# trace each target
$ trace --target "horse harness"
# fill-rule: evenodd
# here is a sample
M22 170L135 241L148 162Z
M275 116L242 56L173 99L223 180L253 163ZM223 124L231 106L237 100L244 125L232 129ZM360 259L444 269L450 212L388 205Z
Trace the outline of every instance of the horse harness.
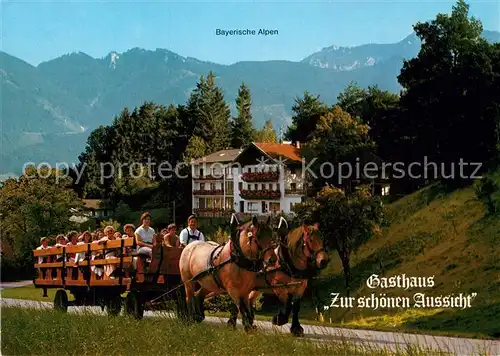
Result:
M239 242L239 235L237 232L231 235L229 243L230 247L230 257L223 262L217 265L214 264L215 260L219 257L225 245L225 243L214 248L209 256L208 263L209 269L200 273L197 277L198 278L207 273L211 274L219 288L225 290L219 277L218 270L225 265L230 263L234 263L241 268L251 272L258 272L264 269L264 264L263 259L266 252L274 248L272 245L264 249L260 244L256 237L258 229L252 225L248 233L249 243L256 243L258 252L257 259L250 259L245 256Z
M278 260L277 267L273 269L269 270L265 270L261 272L264 276L266 284L271 285L267 279L267 274L278 271L283 272L288 276L292 278L301 279L308 279L315 276L318 273L312 273L310 267L305 270L301 270L295 267L290 251L289 247L284 243L280 243L278 250ZM315 251L311 248L310 244L309 235L307 231L302 234L304 253L308 262L315 261L318 254L325 251L323 247Z

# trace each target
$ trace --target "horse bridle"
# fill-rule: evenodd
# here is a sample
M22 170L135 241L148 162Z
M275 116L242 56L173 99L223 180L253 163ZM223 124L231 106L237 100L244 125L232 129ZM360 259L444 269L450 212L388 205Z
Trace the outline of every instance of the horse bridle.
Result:
M252 225L247 233L248 239L249 237L249 242L247 243L251 244L253 240L256 243L257 247L257 258L255 259L250 259L251 261L255 261L257 262L263 260L266 252L275 248L274 244L271 243L267 248L263 248L256 237L259 230L259 228L257 228Z
M323 247L317 250L316 251L311 248L310 244L309 235L309 231L305 229L304 229L302 237L304 244L303 242L303 247L305 247L304 252L305 256L310 260L314 260L316 259L318 254L325 251Z

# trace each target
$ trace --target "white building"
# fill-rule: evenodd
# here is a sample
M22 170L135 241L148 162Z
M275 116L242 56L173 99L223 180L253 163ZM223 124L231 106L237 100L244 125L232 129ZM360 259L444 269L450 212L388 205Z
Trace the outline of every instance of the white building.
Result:
M302 176L302 158L300 154L300 144L294 145L288 142L283 144L271 143L253 143L244 150L223 150L193 161L192 165L193 183L193 191L192 202L193 212L201 216L219 216L227 214L233 211L255 215L284 212L290 213L293 205L302 201L305 194L304 180Z

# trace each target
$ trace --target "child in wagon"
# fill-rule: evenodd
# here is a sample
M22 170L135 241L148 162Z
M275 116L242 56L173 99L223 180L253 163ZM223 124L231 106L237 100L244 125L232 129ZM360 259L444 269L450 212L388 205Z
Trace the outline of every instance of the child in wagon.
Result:
M56 236L56 243L54 247L58 248L63 247L65 247L67 244L67 239L64 235L60 234ZM56 262L62 262L63 258L63 255L57 255L56 258Z
M41 245L39 247L38 246L36 250L44 250L50 248L49 243L49 241L47 237L42 237L40 240ZM39 258L38 256L38 262L39 264L44 263L47 261L47 257L49 256L43 256L45 257L40 256Z

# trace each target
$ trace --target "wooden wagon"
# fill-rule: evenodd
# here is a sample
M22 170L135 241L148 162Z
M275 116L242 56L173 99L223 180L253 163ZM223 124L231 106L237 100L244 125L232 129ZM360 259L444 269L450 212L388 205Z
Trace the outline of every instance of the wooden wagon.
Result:
M136 247L134 239L128 238L119 240L112 240L102 243L89 243L73 246L57 247L33 251L37 274L33 281L36 288L44 289L44 297L49 288L57 289L54 300L54 308L61 311L66 312L69 306L99 306L107 309L108 315L118 315L124 305L125 313L141 319L145 310L151 310L166 309L169 301L173 301L176 305L177 317L185 315L186 308L185 304L184 289L181 285L179 266L179 260L182 249L158 245L154 246L151 261L146 267L144 273L138 273L134 266L137 258L144 258L133 253ZM67 256L78 254L84 259L76 262L67 262ZM115 251L115 257L103 257L111 251ZM74 296L74 301L69 301L68 292ZM111 275L105 271L114 270ZM122 297L123 293L127 293L126 298ZM165 293L174 289L173 293ZM99 271L104 272L99 275Z

